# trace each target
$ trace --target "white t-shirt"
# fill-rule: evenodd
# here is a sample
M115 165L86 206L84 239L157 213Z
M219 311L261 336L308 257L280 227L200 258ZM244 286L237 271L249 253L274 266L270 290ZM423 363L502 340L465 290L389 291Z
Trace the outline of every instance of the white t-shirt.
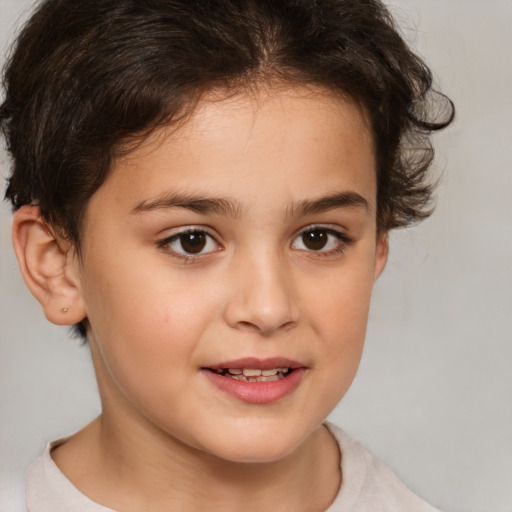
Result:
M338 495L326 512L439 512L409 490L385 464L371 454L361 445L336 426L327 423L328 428L337 440L340 448L341 458L342 483ZM63 443L65 438L49 444L44 454L34 462L28 470L26 484L26 498L29 512L115 512L94 502L80 492L61 472L50 456L51 448Z

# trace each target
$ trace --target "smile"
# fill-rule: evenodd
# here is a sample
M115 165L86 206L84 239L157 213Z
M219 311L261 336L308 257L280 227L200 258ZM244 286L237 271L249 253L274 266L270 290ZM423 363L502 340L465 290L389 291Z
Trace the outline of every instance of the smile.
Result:
M247 358L223 363L202 368L201 373L206 377L208 382L216 389L237 399L250 404L267 404L278 401L293 393L299 386L307 370L303 364L283 358L262 359L254 358Z
M225 369L221 369L211 370L218 374L237 380L247 382L274 382L282 379L292 371L294 371L290 368L259 369L249 368L227 368Z

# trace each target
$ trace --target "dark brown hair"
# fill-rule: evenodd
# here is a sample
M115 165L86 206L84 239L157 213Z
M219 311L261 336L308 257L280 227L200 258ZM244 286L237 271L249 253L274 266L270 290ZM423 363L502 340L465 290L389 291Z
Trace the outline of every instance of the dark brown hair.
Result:
M450 124L455 111L449 99L432 91L432 73L404 42L384 5L379 0L87 0L43 0L18 37L4 74L5 99L0 108L0 127L6 138L13 164L6 195L15 209L25 204L39 204L43 217L54 230L80 248L80 226L87 202L105 180L120 149L146 137L155 128L172 123L192 109L202 94L218 86L232 92L265 81L275 80L293 83L318 85L350 98L365 109L375 140L378 170L377 226L382 231L404 226L429 216L432 187L426 173L434 156L429 134Z

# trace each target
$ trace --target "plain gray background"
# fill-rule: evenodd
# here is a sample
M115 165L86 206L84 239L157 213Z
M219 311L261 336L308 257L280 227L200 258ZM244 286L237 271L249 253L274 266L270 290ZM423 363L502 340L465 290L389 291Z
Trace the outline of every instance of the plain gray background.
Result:
M361 368L351 389L331 418L387 462L411 488L445 512L512 512L512 34L512 2L508 0L396 0L389 2L407 38L426 59L435 72L442 90L452 97L457 107L457 122L445 133L436 137L437 167L443 175L434 216L418 227L392 235L390 262L375 289L366 348ZM23 285L10 245L10 210L5 203L0 208L0 378L1 420L0 510L9 512L20 509L23 475L30 462L41 453L47 441L76 430L99 413L99 404L87 347L68 337L65 329L50 325ZM4 59L7 45L31 2L24 0L0 0L0 60ZM0 185L9 170L5 152L0 152Z

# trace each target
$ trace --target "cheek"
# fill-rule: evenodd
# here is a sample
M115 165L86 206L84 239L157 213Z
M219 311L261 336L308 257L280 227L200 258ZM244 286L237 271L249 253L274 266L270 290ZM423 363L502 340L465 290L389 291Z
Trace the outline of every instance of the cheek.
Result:
M194 360L194 354L206 324L214 313L214 298L200 292L194 282L167 275L165 269L161 272L148 265L153 271L149 272L139 263L139 268L120 263L114 268L101 267L99 271L88 273L88 288L84 290L88 311L91 334L110 373L126 391L139 394L144 383L161 382L164 387L175 385L180 368ZM196 300L198 296L202 297L201 303Z
M321 286L309 286L314 292L308 294L308 301L314 324L316 329L328 331L330 338L337 335L342 338L355 336L362 333L364 336L373 284L373 265L362 261L357 265L348 266L342 269L338 269L325 275L322 280Z
M373 280L373 267L372 262L363 260L359 264L332 274L330 278L326 280L316 293L311 295L308 304L309 317L313 328L321 341L317 346L318 358L322 366L322 374L328 376L329 384L338 389L341 395L347 390L354 377L358 367L364 345Z

